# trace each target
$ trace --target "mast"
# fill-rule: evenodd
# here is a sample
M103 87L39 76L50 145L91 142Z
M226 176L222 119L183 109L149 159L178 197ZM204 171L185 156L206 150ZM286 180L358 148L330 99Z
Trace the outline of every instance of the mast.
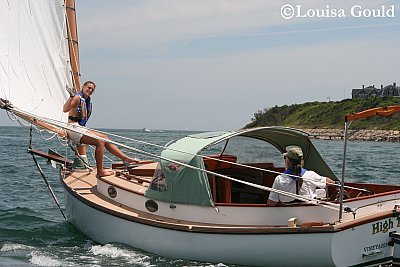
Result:
M67 29L67 36L70 58L70 63L72 71L73 89L74 92L80 92L80 64L79 60L78 39L77 26L76 19L75 0L65 0L66 8L66 13L67 19L66 17Z

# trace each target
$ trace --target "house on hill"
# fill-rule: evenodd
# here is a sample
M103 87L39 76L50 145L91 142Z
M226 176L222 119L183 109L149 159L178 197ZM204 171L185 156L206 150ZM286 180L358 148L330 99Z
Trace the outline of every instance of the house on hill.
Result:
M393 85L389 85L383 88L382 91L382 96L385 97L385 96L388 97L394 96L395 97L400 97L400 87L397 87L395 82Z
M375 85L370 86L366 87L363 84L362 89L352 89L352 97L353 99L358 98L364 99L368 98L379 97L400 97L400 87L396 86L396 85L395 81L393 84L385 86L381 85L381 88L375 88Z

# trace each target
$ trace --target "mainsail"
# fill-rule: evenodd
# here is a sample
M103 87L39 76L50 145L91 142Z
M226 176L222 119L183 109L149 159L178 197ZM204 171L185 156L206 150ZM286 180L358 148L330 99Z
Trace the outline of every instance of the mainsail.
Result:
M11 102L16 107L26 112L42 117L65 122L67 121L67 114L62 113L62 107L69 96L66 90L67 86L72 88L70 61L67 36L66 11L64 0L46 0L34 1L24 0L16 1L0 0L0 97Z

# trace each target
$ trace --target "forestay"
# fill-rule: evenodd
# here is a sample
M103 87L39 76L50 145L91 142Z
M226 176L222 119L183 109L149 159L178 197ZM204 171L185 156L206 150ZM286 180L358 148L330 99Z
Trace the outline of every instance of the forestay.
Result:
M34 1L22 0L18 1L0 0L0 97L9 101L15 106L24 111L43 117L66 122L68 116L62 112L62 107L68 96L65 86L71 87L71 77L69 63L69 55L66 35L65 8L63 0L46 0Z

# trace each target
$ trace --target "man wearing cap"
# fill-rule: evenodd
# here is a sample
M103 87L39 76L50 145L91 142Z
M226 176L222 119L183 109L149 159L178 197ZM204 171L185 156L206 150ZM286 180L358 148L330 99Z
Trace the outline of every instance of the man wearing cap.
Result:
M321 176L315 172L302 168L303 162L303 153L300 147L291 147L283 154L285 161L285 170L284 174L278 175L275 179L272 188L312 198L316 197L315 192L316 188L325 188L329 184L334 184L334 181L330 178ZM270 206L274 206L278 203L288 203L296 201L296 199L271 191L267 203ZM299 177L305 178L303 179L297 177Z

